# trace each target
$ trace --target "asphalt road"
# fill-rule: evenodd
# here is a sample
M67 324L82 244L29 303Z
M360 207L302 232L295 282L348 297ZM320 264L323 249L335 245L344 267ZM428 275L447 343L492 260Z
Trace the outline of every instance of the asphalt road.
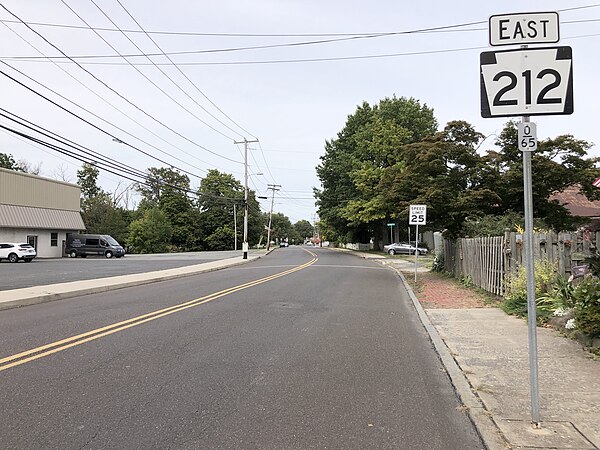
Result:
M479 449L483 447L467 416L462 412L446 374L395 273L372 262L326 249L311 249L316 259L300 247L289 247L246 265L186 278L0 312L0 445L5 448L117 448L138 449L195 448L285 449L326 448Z
M123 258L116 258L108 259L101 257L47 259L37 258L30 263L21 262L17 263L11 263L6 260L0 261L0 290L6 290L74 281L94 279L113 276L148 272L186 266L224 259L241 255L241 251L224 251L222 252L201 252L179 253L144 255L127 255Z

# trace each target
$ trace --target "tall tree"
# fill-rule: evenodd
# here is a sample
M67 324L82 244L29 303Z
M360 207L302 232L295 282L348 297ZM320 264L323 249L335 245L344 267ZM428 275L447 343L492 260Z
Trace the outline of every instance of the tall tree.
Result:
M235 219L238 231L237 240L239 249L243 239L244 189L242 184L231 175L212 169L201 181L198 191L198 206L200 210L199 226L204 248L214 250L234 249L234 208L236 212ZM264 222L262 218L257 200L253 191L249 191L248 200L248 241L251 246L257 243L263 230Z
M570 135L561 135L538 142L538 150L532 154L532 184L534 217L541 219L555 230L570 229L579 221L570 215L567 209L550 198L554 192L561 192L568 187L575 185L580 187L581 193L592 199L600 199L600 193L591 184L600 174L598 166L600 158L586 156L592 146L589 142L577 139ZM500 199L495 208L501 213L512 210L522 214L524 210L522 154L519 149L517 139L517 127L515 122L509 121L496 141L496 145L500 147L499 151L488 152L485 158L487 165L484 176L489 188L496 191Z
M0 167L11 170L22 172L27 172L23 164L14 160L14 157L10 154L0 153Z
M198 191L198 206L200 210L199 228L204 248L211 250L234 249L234 221L237 221L238 234L237 239L238 247L242 237L241 232L243 221L243 202L244 194L242 184L230 174L223 173L213 168L201 181ZM237 214L234 218L234 208Z
M311 223L307 220L300 220L293 225L298 239L302 240L307 239L313 237L314 232L314 228Z
M157 207L145 209L143 216L130 224L130 232L127 240L127 244L132 251L140 253L163 253L169 251L172 232L172 227L169 220L164 212Z
M336 139L326 142L325 153L317 170L323 189L315 191L320 219L325 223L333 238L366 242L373 236L382 235L382 225L391 213L391 205L385 202L380 190L379 184L385 169L406 160L401 153L402 146L420 141L436 132L437 126L432 109L414 99L392 97L382 100L379 104L372 107L366 102L359 106L354 114L349 116L345 126L338 134Z
M174 169L153 167L147 169L148 175L147 183L137 185L136 189L142 196L139 208L142 212L157 206L165 214L171 226L170 244L178 250L186 251L199 249L199 237L197 233L197 224L198 216L190 196L190 181L188 176Z
M82 218L86 226L87 233L108 234L112 236L122 244L126 241L128 234L128 214L121 208L116 205L111 196L100 188L97 181L99 174L99 170L94 166L85 162L81 169L77 171L77 175L78 183L81 188L81 197L80 201Z
M272 213L271 232L271 240L276 242L293 238L294 234L294 229L289 218L281 213ZM268 213L264 213L265 220L268 220Z

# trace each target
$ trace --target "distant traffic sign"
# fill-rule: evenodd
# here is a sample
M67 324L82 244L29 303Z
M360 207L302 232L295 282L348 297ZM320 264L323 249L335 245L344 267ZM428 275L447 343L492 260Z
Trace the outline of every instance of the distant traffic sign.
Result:
M395 223L387 223L387 226L392 227L396 225Z
M426 225L426 205L410 205L409 216L409 225Z
M573 93L572 52L571 47L557 47L520 49L480 53L481 104L481 114L483 118L498 117L545 115L561 115L573 113Z
M537 13L520 13L497 15L491 16L489 20L489 41L491 46L555 43L559 42L560 38L559 31L559 18L557 12L539 12Z

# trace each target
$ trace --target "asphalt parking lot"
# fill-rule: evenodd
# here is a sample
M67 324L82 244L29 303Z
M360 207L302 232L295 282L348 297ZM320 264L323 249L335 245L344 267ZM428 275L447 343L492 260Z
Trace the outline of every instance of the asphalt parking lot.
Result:
M30 263L20 262L12 264L5 260L0 261L0 291L67 282L102 278L121 275L134 274L181 267L229 258L241 255L241 251L224 251L222 252L199 252L141 255L126 255L125 257L108 259L101 257L47 259L37 258Z

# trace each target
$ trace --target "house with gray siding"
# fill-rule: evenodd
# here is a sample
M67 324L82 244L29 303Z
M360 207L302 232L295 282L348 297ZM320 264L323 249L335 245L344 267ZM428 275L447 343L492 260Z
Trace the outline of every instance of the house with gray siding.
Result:
M63 182L25 173L0 168L0 242L28 242L34 246L39 257L62 257L65 243L68 234L86 230L80 212L80 187L74 184Z

